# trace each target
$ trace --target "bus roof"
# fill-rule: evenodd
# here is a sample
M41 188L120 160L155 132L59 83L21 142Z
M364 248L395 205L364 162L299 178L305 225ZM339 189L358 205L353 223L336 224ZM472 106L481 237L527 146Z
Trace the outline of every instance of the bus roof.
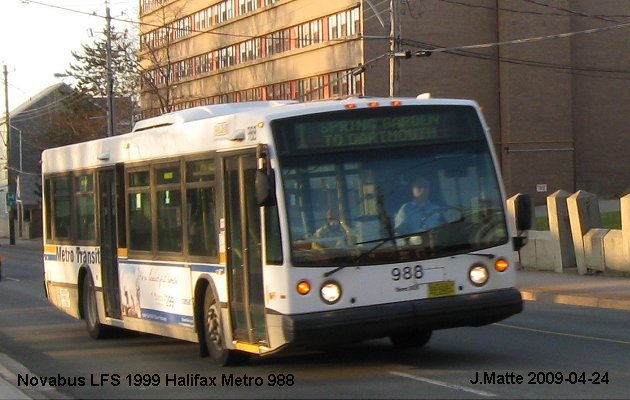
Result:
M435 99L422 95L415 98L362 97L353 97L337 100L326 100L300 103L296 101L265 101L210 105L183 110L144 120L138 122L130 133L45 150L42 154L42 173L52 173L80 169L94 168L122 162L131 162L170 157L206 151L251 147L259 143L268 143L270 139L264 133L260 133L253 138L246 135L248 130L275 119L310 114L359 108L416 105L463 105L472 106L478 109L477 103L471 100L453 99Z

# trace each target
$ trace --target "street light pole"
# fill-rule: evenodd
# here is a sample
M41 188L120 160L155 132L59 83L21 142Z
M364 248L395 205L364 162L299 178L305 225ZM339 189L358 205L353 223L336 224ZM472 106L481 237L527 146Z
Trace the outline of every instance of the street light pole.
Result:
M401 33L400 24L400 17L399 0L390 0L390 74L389 95L392 97L399 95L400 77L400 72L399 70L400 62L399 58L394 55L400 51L400 37Z
M11 162L11 131L9 107L8 92L8 73L6 63L3 66L4 87L5 101L5 112L6 134L7 135L6 142L6 156L7 178L7 193L11 193L13 186ZM9 241L10 245L15 245L14 209L12 204L7 204L9 212Z
M23 131L15 126L11 125L12 130L17 130L19 134L19 169L17 172L16 185L15 198L17 210L18 229L19 237L22 238L23 236L23 231L24 209L21 197L22 196L23 168L22 132Z

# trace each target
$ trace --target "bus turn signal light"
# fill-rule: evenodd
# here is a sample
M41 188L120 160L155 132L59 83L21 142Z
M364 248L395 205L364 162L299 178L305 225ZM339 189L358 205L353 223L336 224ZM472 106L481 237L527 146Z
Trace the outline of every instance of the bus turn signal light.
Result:
M311 287L310 283L306 280L302 280L300 281L299 281L296 287L298 293L302 295L306 295L307 294L311 291Z
M494 265L496 270L500 272L503 272L508 269L510 264L509 263L507 260L501 258L501 259L496 260L495 265Z

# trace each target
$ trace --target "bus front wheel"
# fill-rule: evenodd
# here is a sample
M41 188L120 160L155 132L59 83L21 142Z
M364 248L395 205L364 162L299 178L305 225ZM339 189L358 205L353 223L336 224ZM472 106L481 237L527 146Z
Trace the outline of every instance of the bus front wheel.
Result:
M398 348L404 348L421 347L427 344L430 339L432 334L432 330L429 329L425 330L413 330L411 331L398 333L390 336L390 339L394 346Z
M226 349L224 330L221 315L221 307L214 294L210 286L206 288L204 303L204 316L203 320L204 328L204 339L209 355L216 364L220 366L234 365L243 363L249 358L247 354L232 350Z

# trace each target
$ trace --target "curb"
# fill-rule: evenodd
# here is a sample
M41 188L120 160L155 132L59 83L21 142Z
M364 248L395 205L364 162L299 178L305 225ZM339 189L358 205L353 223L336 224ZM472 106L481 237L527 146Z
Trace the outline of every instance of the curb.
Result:
M48 386L42 387L36 389L32 388L20 388L18 385L18 378L17 374L27 374L32 377L38 376L29 371L26 367L10 357L6 354L0 353L0 398L25 400L24 399L46 400L53 399L71 399L71 398L59 392L53 387Z
M552 303L585 307L586 307L621 310L630 310L630 300L610 299L584 295L559 294L551 292L524 289L520 291L524 301L531 301Z

